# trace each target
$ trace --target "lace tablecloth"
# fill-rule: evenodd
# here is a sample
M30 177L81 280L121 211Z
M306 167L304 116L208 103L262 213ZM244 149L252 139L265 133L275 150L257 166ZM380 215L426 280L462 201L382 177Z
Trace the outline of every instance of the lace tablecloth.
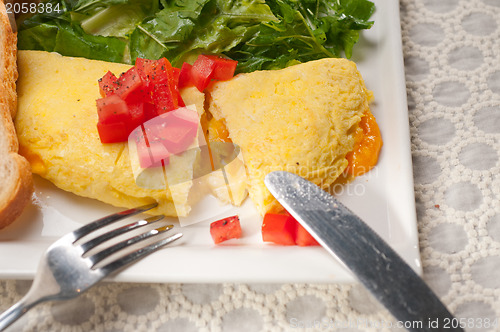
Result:
M401 0L400 9L410 121L419 235L425 279L454 314L468 325L466 331L500 331L500 54L500 0ZM392 317L359 285L312 284L147 284L103 283L77 299L67 302L49 303L38 306L11 327L10 331L297 331L385 331ZM0 281L0 310L4 310L27 292L30 281Z

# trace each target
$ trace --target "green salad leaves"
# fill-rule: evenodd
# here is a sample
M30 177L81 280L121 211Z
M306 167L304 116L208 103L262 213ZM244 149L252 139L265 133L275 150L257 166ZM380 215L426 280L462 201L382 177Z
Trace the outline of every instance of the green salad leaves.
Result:
M367 0L161 0L48 0L57 11L41 13L18 20L18 49L54 51L62 54L116 62L133 63L137 57L156 59L166 57L175 66L180 66L184 61L191 62L200 53L222 54L238 61L237 72L248 72L264 69L278 69L297 63L328 57L351 56L353 47L358 40L360 31L371 27L373 22L369 20L376 7Z

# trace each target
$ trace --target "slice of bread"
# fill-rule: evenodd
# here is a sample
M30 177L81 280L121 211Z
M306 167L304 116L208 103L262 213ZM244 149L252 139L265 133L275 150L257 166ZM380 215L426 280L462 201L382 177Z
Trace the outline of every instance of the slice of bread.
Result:
M25 206L30 200L33 190L32 176L29 163L22 157L18 153L18 142L13 123L13 119L17 109L16 81L17 77L17 66L16 61L17 45L17 38L16 34L13 30L6 11L4 1L0 0L0 229L12 223L22 212Z

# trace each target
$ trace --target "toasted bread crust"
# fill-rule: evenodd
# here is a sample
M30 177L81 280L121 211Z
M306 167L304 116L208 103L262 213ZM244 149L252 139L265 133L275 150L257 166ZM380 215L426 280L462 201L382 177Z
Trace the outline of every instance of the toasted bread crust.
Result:
M33 191L33 185L31 172L29 162L18 154L18 142L13 121L17 108L17 96L16 91L17 69L16 61L17 47L17 38L16 34L12 29L3 0L0 0L0 229L13 222L22 212L27 203L29 202Z
M0 191L5 191L9 193L6 197L1 199L2 201L0 205L0 229L5 227L12 223L23 211L26 205L30 202L33 190L33 184L31 170L30 166L26 159L16 153L10 153L7 159L13 166L13 172L9 174L13 180L9 182L5 188L1 188ZM0 167L3 167L4 161L0 162ZM4 196L1 192L0 196Z
M5 7L4 0L0 0L0 30L2 35L0 37L0 60L0 76L2 87L2 96L7 104L12 118L14 118L17 108L16 80L18 76L16 60L17 54L17 33L13 32Z

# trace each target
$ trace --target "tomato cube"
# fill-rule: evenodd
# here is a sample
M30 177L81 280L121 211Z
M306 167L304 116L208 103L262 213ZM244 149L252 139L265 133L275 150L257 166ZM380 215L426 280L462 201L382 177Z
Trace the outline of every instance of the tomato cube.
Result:
M179 85L178 85L180 74L180 69L172 66L169 79L170 88L173 93L174 103L178 107L184 107L185 105L179 90Z
M204 55L200 55L194 63L191 72L191 76L194 84L200 92L203 92L210 82L212 78L215 67L215 62L208 57Z
M128 107L125 101L116 94L112 94L108 96L100 99L96 101L98 112L99 122L106 123L124 122L128 120L130 116L129 112Z
M167 83L159 84L155 85L153 89L153 101L155 105L157 114L162 114L173 110L178 107L174 100L174 94L171 89L170 85L167 81Z
M218 244L227 240L235 238L241 238L242 232L240 222L238 216L230 216L232 217L225 218L214 222L210 224L210 233L215 244Z
M150 90L143 84L139 87L139 88L129 93L124 100L128 103L126 104L131 104L147 102L152 102L152 95Z
M236 69L237 65L237 61L225 58L214 56L210 56L211 58L215 63L215 67L212 78L216 80L228 80L232 78Z
M170 77L172 74L172 68L173 68L169 61L165 58L160 58L162 59L156 60L155 66L154 64L152 75L150 77L150 81L155 84L159 84L161 83L168 82Z
M149 71L152 67L156 61L157 60L153 60L141 58L137 58L135 62L135 67L143 80L144 81L148 81L147 75Z
M115 92L118 95L123 99L126 99L128 95L143 86L142 80L137 71L135 67L133 67L121 75L117 82L118 86Z
M296 220L292 217L284 214L277 214L267 213L264 217L262 228L262 237L264 242L272 242L276 244L285 245L295 245L295 240L297 228L297 224Z
M307 246L316 246L320 244L307 232L307 230L286 211L282 214L273 214L269 213L265 215L262 230L263 239L267 242L273 242L277 244Z
M117 84L118 79L114 74L109 71L103 76L103 77L98 80L99 87L100 89L100 93L103 98L112 94L113 94L118 87L118 82Z
M178 82L181 70L173 67L167 59L152 60L137 58L135 66L124 73L118 78L112 73L108 71L99 81L100 92L103 97L97 101L100 128L104 128L103 124L114 123L120 123L120 127L125 125L129 133L145 121L176 109L184 104L178 88ZM171 144L174 151L180 151L190 145L196 133L192 133L191 126L189 122L181 125L177 124L167 135L167 143L162 149ZM117 135L121 137L126 135Z
M202 92L208 85L212 79L219 80L227 80L233 77L237 65L237 61L220 57L215 55L200 55L194 63L191 69L191 75L192 83ZM189 69L186 66L186 71Z
M131 132L133 130L142 124L145 120L144 111L144 103L140 102L135 102L137 103L128 103L129 115L129 120L127 123Z
M157 113L155 105L151 102L144 102L143 105L143 109L145 121L152 119L158 116L159 114Z
M176 82L177 83L179 79L180 73L180 69L175 67L171 67L171 74L174 80L174 82Z
M175 94L177 101L177 106L180 107L184 107L186 106L178 89L177 87L175 90Z
M179 78L178 83L179 88L182 88L194 85L191 72L193 67L190 63L184 62L180 70Z
M137 58L135 63L135 67L139 75L144 82L147 82L146 85L152 87L157 84L168 82L168 78L169 72L172 67L170 63L166 58L162 58L158 60L151 60L147 59Z
M297 229L295 243L300 246L316 246L320 245L316 240L301 224L297 222Z
M127 141L129 133L128 126L123 122L107 123L97 122L97 129L102 143L113 143Z

